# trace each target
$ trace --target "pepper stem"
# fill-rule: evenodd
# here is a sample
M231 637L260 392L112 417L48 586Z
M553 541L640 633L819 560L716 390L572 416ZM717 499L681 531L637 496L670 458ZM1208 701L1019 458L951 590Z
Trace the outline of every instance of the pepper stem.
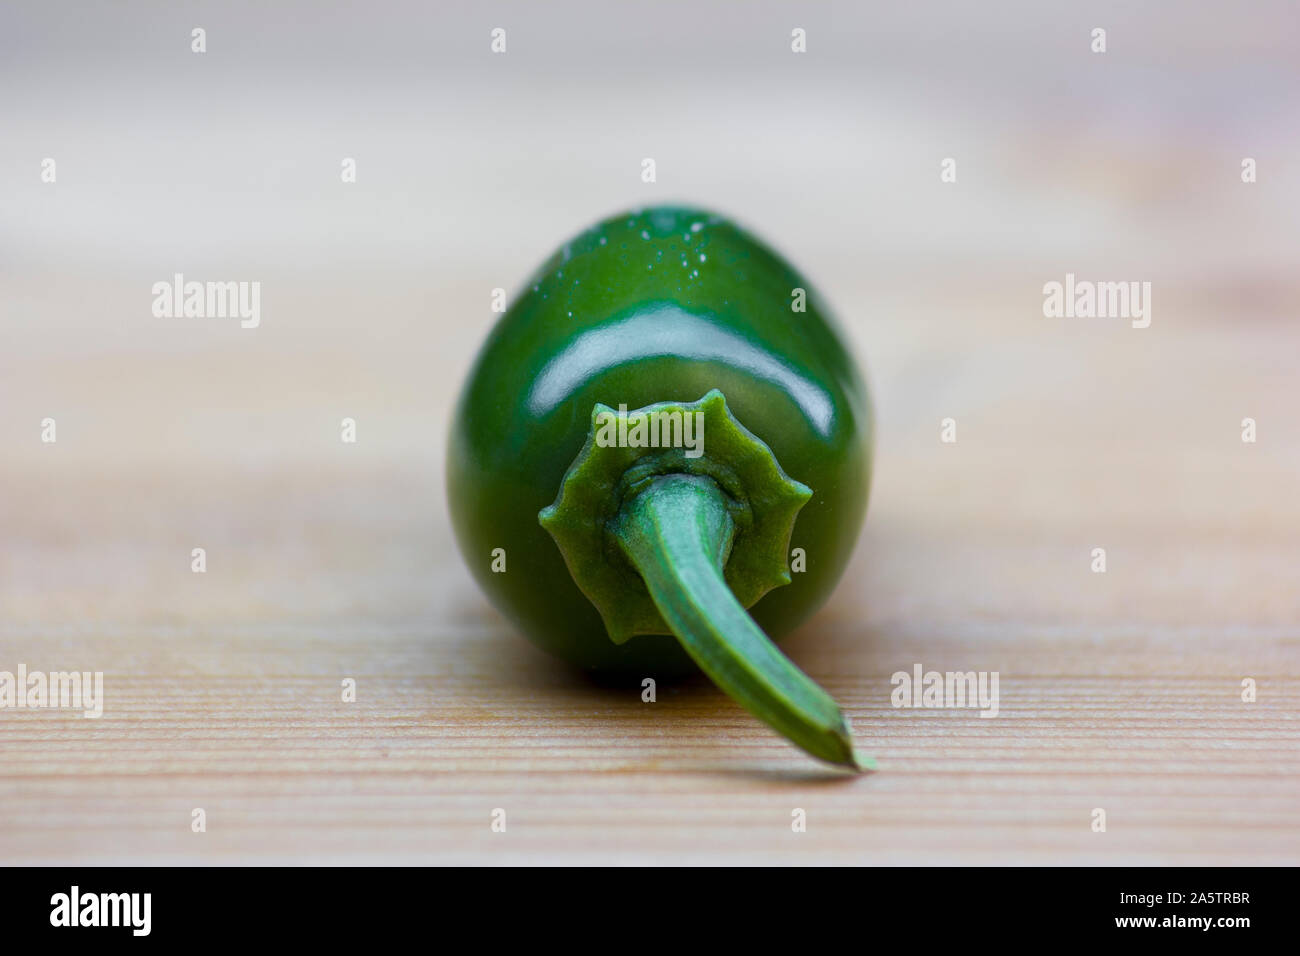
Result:
M662 617L692 659L724 691L757 717L815 757L860 771L874 768L874 761L856 753L848 724L834 700L785 656L750 617L728 587L723 572L736 530L724 491L709 477L673 473L652 480L625 502L608 529L641 577Z

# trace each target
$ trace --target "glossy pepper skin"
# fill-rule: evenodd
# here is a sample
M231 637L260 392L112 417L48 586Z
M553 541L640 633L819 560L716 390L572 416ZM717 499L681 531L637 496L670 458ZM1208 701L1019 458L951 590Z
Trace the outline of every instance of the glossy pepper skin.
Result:
M659 207L611 217L569 240L539 268L491 332L468 376L453 420L446 463L450 512L465 561L493 603L539 646L582 668L662 679L693 672L696 667L672 635L642 634L614 644L594 606L575 583L554 539L539 524L538 513L551 503L590 432L595 403L633 409L662 402L692 402L716 388L737 420L769 447L785 473L814 492L797 516L788 548L803 550L807 568L748 608L754 620L774 641L791 630L826 600L847 563L865 513L871 465L871 413L866 388L823 302L806 280L775 252L731 222L700 209ZM494 548L505 550L506 572L492 571Z

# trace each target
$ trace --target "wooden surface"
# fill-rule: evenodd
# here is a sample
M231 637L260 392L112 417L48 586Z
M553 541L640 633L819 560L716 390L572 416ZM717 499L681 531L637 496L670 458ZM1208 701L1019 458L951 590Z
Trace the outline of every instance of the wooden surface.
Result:
M106 708L98 721L59 710L0 710L0 863L468 862L755 863L1295 863L1300 861L1300 231L1296 230L1297 69L1289 9L1177 19L1154 7L1111 12L1112 54L1089 58L1086 24L1031 4L993 24L983 8L808 11L808 59L789 55L787 14L773 7L740 24L724 5L692 4L689 31L669 16L624 23L593 8L512 12L509 57L489 58L485 24L468 9L277 17L213 8L207 59L188 53L188 18L104 8L30 30L4 66L0 246L0 669L104 671ZM856 778L822 770L703 682L660 688L657 702L582 679L533 648L483 602L448 535L441 455L454 393L489 325L490 290L515 287L565 236L618 207L677 198L736 213L804 268L838 310L870 377L878 409L877 471L864 536L835 598L783 646L842 703L879 772ZM263 282L263 324L153 318L149 287L173 275ZM1043 318L1041 287L1069 271L1094 280L1153 282L1153 324ZM1000 673L1000 714L892 708L890 674L923 668ZM359 156L357 184L339 185L339 156ZM39 157L58 155L58 185L38 181ZM659 158L659 184L639 182L641 156ZM1259 157L1259 183L1239 181L1244 155ZM943 156L959 157L958 183L939 182ZM357 444L339 442L341 418L357 419ZM39 441L44 417L57 419L58 443ZM207 549L207 573L190 572L192 548ZM1242 418L1258 421L1258 442L1241 442ZM945 417L957 420L957 443L939 442ZM1096 547L1107 549L1107 573L1089 570ZM357 680L356 703L340 701L344 678Z
M1226 364L1235 337L1202 328L1176 356L1186 374L1138 415L1138 385L1077 403L1062 383L1047 406L1007 402L1004 362L972 353L950 397L960 428L955 446L938 442L939 401L923 394L953 368L921 332L895 349L875 383L883 405L879 469L866 534L836 599L786 645L790 654L841 701L880 771L857 779L822 771L704 683L662 689L656 704L641 703L638 687L597 687L535 651L483 604L450 543L436 465L367 464L364 443L321 451L309 479L251 467L83 469L69 427L57 445L29 455L6 519L4 660L35 668L104 670L107 705L99 721L50 710L1 713L0 859L13 862L457 861L1294 863L1300 850L1295 475L1294 435L1274 432L1289 384L1263 373L1295 331L1271 328ZM913 667L1000 672L1001 714L891 708L889 675ZM1210 411L1234 386L1271 411L1266 442L1242 444L1234 416ZM1111 343L1076 340L1041 358L1103 364L1125 381ZM1196 370L1223 366L1214 395L1198 389ZM189 548L208 548L208 572L190 573ZM1108 573L1090 572L1092 547L1107 547ZM1258 702L1240 701L1242 677L1257 679ZM341 703L341 678L357 679L357 702ZM190 832L193 808L206 810L207 833ZM791 832L792 809L807 811L807 833ZM489 831L493 809L506 809L506 833ZM1107 811L1107 833L1090 830L1095 807ZM128 406L135 391L128 376L113 393ZM260 373L245 366L245 385L256 390Z

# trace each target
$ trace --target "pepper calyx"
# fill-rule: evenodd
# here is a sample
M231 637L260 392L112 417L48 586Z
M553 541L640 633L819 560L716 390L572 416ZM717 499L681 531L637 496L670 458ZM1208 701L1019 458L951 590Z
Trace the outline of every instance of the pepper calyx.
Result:
M718 486L735 530L720 559L726 584L742 607L749 608L773 588L791 583L787 550L797 515L813 491L785 473L769 447L735 418L720 391L714 388L696 402L661 402L630 411L598 403L593 407L587 440L563 478L556 501L539 512L539 522L553 537L576 584L601 614L611 640L619 645L637 634L673 634L653 600L643 578L627 558L612 531L626 505L663 475L689 475L711 480Z

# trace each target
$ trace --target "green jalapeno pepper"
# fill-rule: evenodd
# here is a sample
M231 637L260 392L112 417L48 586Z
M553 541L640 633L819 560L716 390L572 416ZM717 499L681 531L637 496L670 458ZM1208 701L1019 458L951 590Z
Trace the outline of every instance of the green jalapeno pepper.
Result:
M488 336L463 389L450 432L446 479L453 525L465 559L488 597L538 645L580 667L664 679L699 668L746 708L817 758L860 769L871 764L855 752L847 723L833 700L773 645L829 596L849 558L865 512L871 464L871 413L866 388L820 297L786 261L735 225L708 212L685 208L651 208L607 219L572 239L545 262Z

